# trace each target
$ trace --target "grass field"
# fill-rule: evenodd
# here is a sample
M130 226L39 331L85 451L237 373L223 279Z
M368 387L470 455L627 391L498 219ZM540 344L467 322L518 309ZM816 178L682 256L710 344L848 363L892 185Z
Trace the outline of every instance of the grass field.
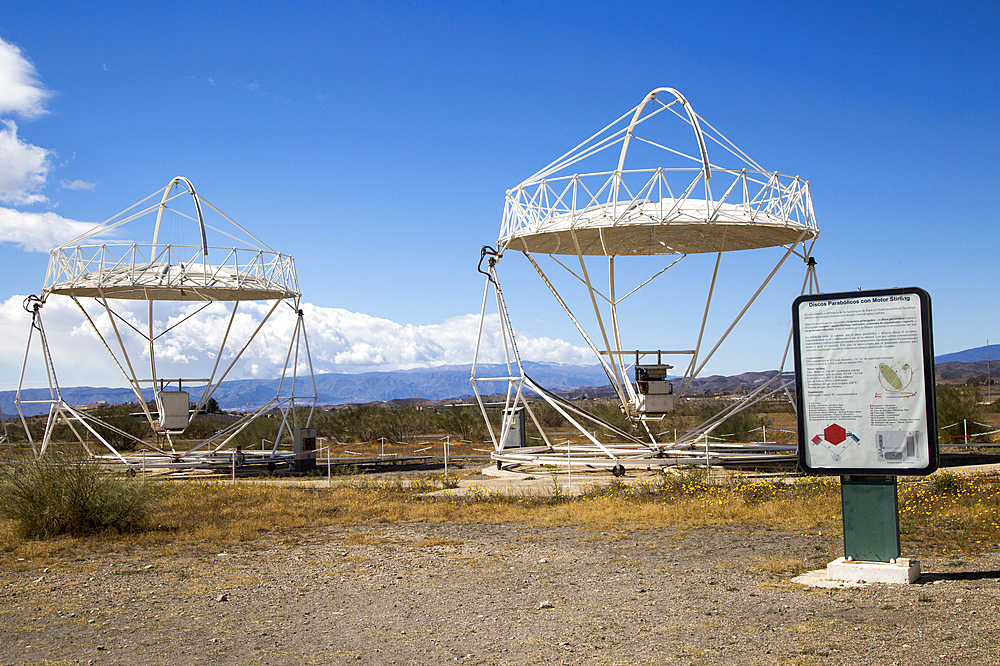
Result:
M35 540L23 538L14 520L0 521L0 550L3 567L15 566L18 559L60 558L101 549L189 547L222 548L229 544L282 535L314 526L396 522L521 523L542 526L576 526L585 530L674 528L744 524L809 533L838 534L841 530L839 479L833 476L763 481L737 477L708 483L699 472L682 475L658 475L591 489L582 497L568 498L554 489L549 497L532 497L473 490L468 497L429 497L424 494L442 487L442 477L376 479L362 476L340 478L331 488L290 484L203 482L154 482L155 498L147 526L135 532ZM914 558L995 551L1000 547L1000 477L997 473L963 476L942 472L926 480L901 480L899 492L900 522L904 553Z

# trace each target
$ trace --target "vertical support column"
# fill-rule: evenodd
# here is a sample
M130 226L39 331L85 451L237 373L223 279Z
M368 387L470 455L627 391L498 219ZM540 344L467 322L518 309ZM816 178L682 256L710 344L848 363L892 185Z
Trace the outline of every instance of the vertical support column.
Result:
M871 476L841 476L841 484L845 557L856 561L885 562L899 558L900 552L897 489L897 477Z

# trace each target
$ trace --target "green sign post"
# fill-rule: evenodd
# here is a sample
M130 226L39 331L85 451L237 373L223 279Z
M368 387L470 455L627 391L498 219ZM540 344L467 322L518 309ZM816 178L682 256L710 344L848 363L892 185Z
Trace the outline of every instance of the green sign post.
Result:
M844 546L845 557L856 561L889 562L900 557L900 549L896 477L866 476L843 476L841 482Z

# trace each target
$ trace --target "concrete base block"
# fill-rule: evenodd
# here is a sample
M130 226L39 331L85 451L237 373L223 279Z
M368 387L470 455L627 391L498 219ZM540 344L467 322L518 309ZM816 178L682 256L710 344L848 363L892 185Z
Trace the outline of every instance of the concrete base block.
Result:
M827 573L826 569L820 569L807 572L793 578L791 582L812 587L830 589L859 588L867 586L869 583L858 583L854 582L830 580Z
M848 560L842 557L830 562L827 566L827 576L829 580L834 581L906 584L915 583L920 577L920 561L907 558L899 558L892 562L868 562Z

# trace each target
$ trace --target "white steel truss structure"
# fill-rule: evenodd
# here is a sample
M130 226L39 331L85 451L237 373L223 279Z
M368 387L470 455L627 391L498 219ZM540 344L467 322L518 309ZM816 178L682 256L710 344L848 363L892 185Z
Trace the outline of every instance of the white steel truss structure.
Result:
M808 267L802 291L818 289L812 250L819 233L807 181L765 170L696 113L681 93L668 87L651 91L640 104L508 192L497 246L483 248L479 271L487 276L472 382L493 442L496 463L530 462L613 467L617 475L629 464L649 465L651 460L688 447L704 438L727 418L786 388L781 378L791 336L775 376L719 415L669 441L655 429L731 333L784 263L795 255ZM612 425L537 384L524 372L496 267L507 250L521 251L604 368L625 414L634 426L630 432ZM645 350L626 346L620 316L623 301L663 276L690 255L714 255L714 266L696 334L688 343L668 349ZM707 339L706 323L717 292L722 258L734 252L772 248L775 263L715 341ZM503 377L477 375L491 291L502 334L507 372ZM584 301L597 330L590 334L538 259L547 255L556 270L584 289ZM530 393L552 406L579 434L578 442L556 441L542 426L527 398ZM635 284L622 288L616 275L616 257L650 257L653 267ZM490 424L481 387L494 382L506 383L503 417L498 428ZM539 432L539 446L521 446L510 434L526 426L525 413ZM679 377L668 376L667 359L683 369ZM710 161L709 147L724 156L724 166ZM599 439L595 426L612 435L613 443ZM684 151L667 142L688 141L693 150ZM626 159L650 161L652 166L633 167ZM677 134L664 140L667 125Z
M133 467L158 463L185 465L200 456L219 454L254 420L276 409L282 420L271 453L275 454L283 437L290 439L294 428L309 427L317 396L293 258L273 250L198 194L187 177L175 177L168 186L51 252L42 295L27 298L24 306L32 317L15 403L35 456L45 455L57 424L64 423L92 456L91 443L108 448L111 458ZM69 297L80 311L82 324L95 334L135 396L139 417L148 423L154 437L142 439L63 399L51 346L66 342L47 338L42 315L44 305L52 297ZM275 395L207 439L195 440L184 438L191 414L200 413L277 310L283 306L292 309L295 321ZM221 308L226 321L221 342L195 377L164 376L156 365L172 335L197 322L206 309L218 316ZM46 400L35 400L22 396L33 343L38 345L49 385ZM83 244L92 238L121 234L125 225L136 228L141 222L152 223L152 242L144 244L126 242ZM261 301L265 315L246 334L236 323L240 302ZM48 418L40 442L33 437L24 411L36 411L39 404L47 406ZM197 231L195 244L163 243L161 232L169 225L167 217L188 238ZM141 463L112 444L110 433L127 442L129 448L144 448L156 453L143 457ZM209 237L240 243L242 247L210 247ZM161 322L156 318L158 308L174 310ZM206 208L219 215L206 222ZM185 388L199 391L190 402ZM133 313L137 311L146 315L144 323ZM295 406L309 407L301 416Z

